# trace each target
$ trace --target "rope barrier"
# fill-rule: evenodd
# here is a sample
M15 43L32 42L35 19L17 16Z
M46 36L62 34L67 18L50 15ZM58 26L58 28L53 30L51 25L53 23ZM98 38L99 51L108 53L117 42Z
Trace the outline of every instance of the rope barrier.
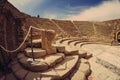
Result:
M31 30L31 28L33 28L39 30L43 30L45 29L40 29L33 26L30 26L28 31L23 41L19 46L19 47L14 50L9 50L5 48L1 45L0 46L5 52L13 53L14 52L18 51L24 44L28 37Z

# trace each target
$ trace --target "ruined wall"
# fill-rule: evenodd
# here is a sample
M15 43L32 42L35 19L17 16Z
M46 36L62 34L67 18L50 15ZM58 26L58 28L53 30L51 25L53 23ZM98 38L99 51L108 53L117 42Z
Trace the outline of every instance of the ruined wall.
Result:
M2 3L4 4L0 5L0 45L1 45L5 48L9 50L13 50L16 49L23 40L23 35L22 24L23 26L22 21L24 21L23 18L19 17L20 15L17 13L21 13L17 11L19 10L13 10L17 8L14 8L9 2L5 2L7 3ZM2 51L1 54L3 53L5 59L5 63L6 63L8 63L10 59L14 57L16 53L11 53L3 51L5 50L0 50ZM1 58L0 62L2 62L4 63L2 60L3 60L3 58L0 54L0 60Z

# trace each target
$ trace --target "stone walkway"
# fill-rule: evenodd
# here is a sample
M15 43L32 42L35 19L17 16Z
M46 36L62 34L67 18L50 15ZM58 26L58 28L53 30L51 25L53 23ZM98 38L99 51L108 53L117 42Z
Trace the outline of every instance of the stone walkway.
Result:
M97 58L98 57L102 55L100 54L105 55L107 54L105 53L116 56L117 57L119 57L120 55L120 47L106 45L96 44L86 44L88 45L83 45L82 47L83 49L92 53L93 53L93 57L89 59L89 60L91 67L92 73L90 77L89 75L89 80L120 80L120 75L118 75L118 74L113 72L108 68L104 66L99 63L96 62ZM111 58L111 61L113 61L113 58ZM105 58L100 58L103 59ZM114 62L113 63L114 65Z

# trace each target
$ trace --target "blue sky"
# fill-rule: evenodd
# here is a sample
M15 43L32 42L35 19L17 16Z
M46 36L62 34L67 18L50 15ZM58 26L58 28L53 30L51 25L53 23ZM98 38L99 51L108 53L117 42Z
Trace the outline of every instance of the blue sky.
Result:
M33 16L37 16L39 13L40 17L53 19L57 19L74 20L91 21L101 21L113 19L117 19L120 18L120 1L118 0L7 0L10 2L21 11L31 15Z

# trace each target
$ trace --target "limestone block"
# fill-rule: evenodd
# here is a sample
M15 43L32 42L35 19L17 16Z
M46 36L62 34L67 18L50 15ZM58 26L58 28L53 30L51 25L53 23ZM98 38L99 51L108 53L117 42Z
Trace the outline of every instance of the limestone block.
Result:
M38 48L33 48L33 52L34 56L34 58L38 58L42 57L46 55L46 50L45 50ZM25 55L31 58L33 57L32 55L32 51L31 48L27 48L26 50L25 48L25 53L26 51Z
M46 30L48 31L44 30L42 32L42 49L45 49L47 52L47 54L51 54L56 53L56 48L52 47L52 45L51 44L55 37L56 36L55 31L51 30Z
M57 52L65 52L65 46L56 46Z
M77 71L71 79L72 80L87 80L85 74L83 72L79 71L78 72Z
M41 73L41 80L61 80L61 77L57 74L55 70L51 68L52 69L50 69L46 71Z
M87 51L80 49L79 48L79 53L78 53L82 59L84 57L87 55Z
M35 47L38 48L36 47L40 48L41 46L41 39L33 39L32 42L33 47ZM29 47L31 47L31 42L29 41L30 42L26 42L26 46Z
M49 55L44 58L45 62L51 67L60 62L63 61L64 57L63 59L63 55L55 54L51 54L53 55Z
M87 76L89 73L90 75L90 68L89 64L83 63L81 63L79 68L77 69L82 72Z
M55 47L50 48L46 49L46 53L49 54L53 54L57 52Z
M32 60L34 59L25 57L21 59L18 61L22 64L21 65L30 70L35 72L47 70L48 69L48 65L45 63L43 59L35 59L35 61Z
M66 50L65 53L67 55L78 55L78 50Z

